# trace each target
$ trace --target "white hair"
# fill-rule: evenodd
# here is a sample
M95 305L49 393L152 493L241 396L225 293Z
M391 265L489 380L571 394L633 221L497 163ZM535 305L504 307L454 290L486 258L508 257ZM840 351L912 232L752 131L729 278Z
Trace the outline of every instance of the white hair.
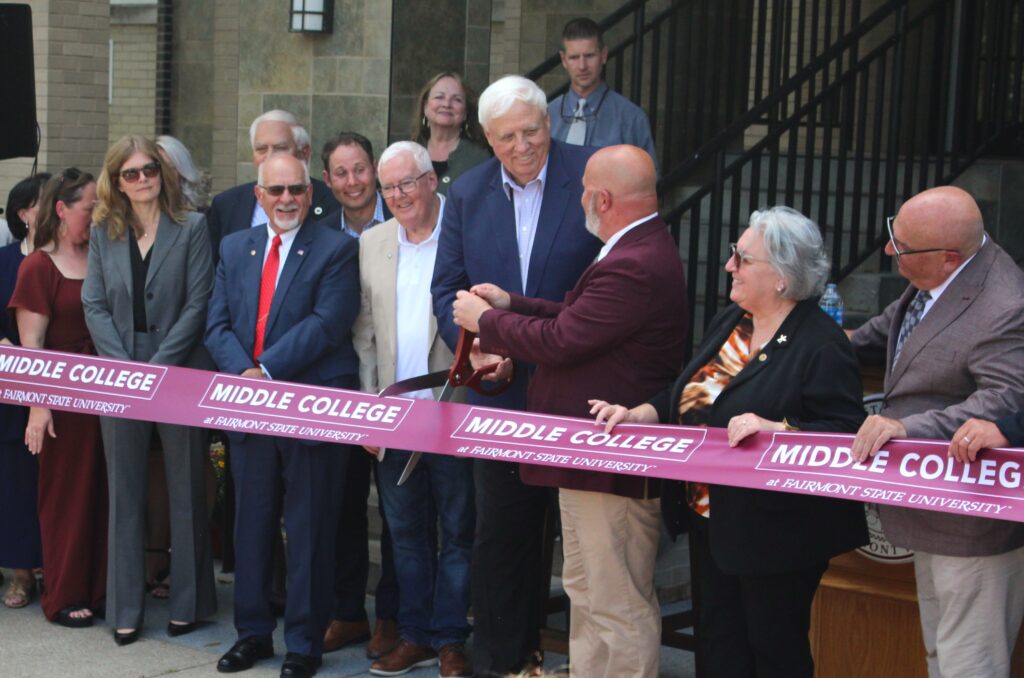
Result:
M781 295L786 298L799 301L821 294L830 273L830 263L825 251L820 229L815 222L798 211L788 206L776 206L765 210L752 212L748 225L762 236L766 255L772 267L785 281L786 287Z
M506 114L517 101L536 108L542 115L547 115L547 97L541 88L533 81L518 75L508 75L499 79L486 88L480 96L478 102L478 116L480 124L487 130L491 121Z
M205 204L207 195L206 178L196 166L188 149L181 141L170 135L157 136L156 145L166 154L167 158L177 171L181 180L182 193L193 210Z
M433 170L433 165L428 150L420 144L412 141L400 141L392 144L385 149L378 160L377 169L378 174L380 173L387 162L403 154L411 154L419 172L422 173Z
M258 126L264 122L282 122L289 125L292 133L293 140L298 151L305 149L310 147L311 141L310 136L306 129L299 123L297 118L290 112L279 109L275 109L266 112L254 119L250 126L249 133L251 146L255 151L255 138Z
M284 154L276 154L286 157L291 157L300 163L303 171L304 183L310 184L310 177L308 165L305 160ZM264 162L259 165L257 173L257 183L261 186L265 185L264 182L264 169L268 162ZM271 156L268 161L272 158L277 156Z

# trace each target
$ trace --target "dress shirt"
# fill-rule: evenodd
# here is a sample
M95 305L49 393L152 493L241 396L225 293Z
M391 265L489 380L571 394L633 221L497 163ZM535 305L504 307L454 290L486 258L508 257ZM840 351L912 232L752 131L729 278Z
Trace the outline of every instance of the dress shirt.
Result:
M445 202L443 196L438 195L441 201L436 225L428 238L419 243L411 243L406 236L405 228L397 224L399 242L396 284L396 381L425 374L429 371L430 327L432 308L430 285L435 261ZM403 397L434 399L430 388L410 393L404 393Z
M613 235L604 245L599 252L596 261L601 261L612 249L619 240L627 233L643 223L657 216L658 212L654 212L631 223Z
M277 274L275 280L275 291L287 259L290 248L296 237L299 227L280 233L281 241L278 252L279 256L279 264ZM278 234L266 223L268 235L264 253L262 258L261 271L269 255L274 239ZM264 365L260 362L259 366L264 375L268 379L272 379L272 376Z
M363 226L363 231L383 222L386 220L384 215L382 198L379 192L376 192L376 199L375 210L373 216L369 222ZM341 231L358 240L360 234L348 226L343 207L340 213L340 223Z
M284 267L292 244L296 238L299 227L280 233L281 239L281 243L279 247L279 264L277 274L275 281L275 291L276 286ZM264 227L267 229L268 235L263 256L262 263L265 264L271 248L274 238L278 235L268 224Z
M603 81L585 98L584 115L586 122L586 132L583 145L601 147L622 144L630 144L643 148L657 164L656 155L650 125L647 114L627 98L609 88ZM552 137L560 141L565 141L573 121L580 96L570 88L567 92L548 103Z
M509 175L503 164L501 168L502 179L506 194L513 203L516 225L516 234L519 256L522 290L526 289L530 258L539 220L549 159L547 158L537 177L522 187Z
M938 298L968 264L976 255L975 253L961 264L945 281L935 288L928 291L932 297L925 304L921 317L922 321L938 299ZM983 235L983 240L979 249L984 246L987 241L987 235Z
M251 226L254 227L268 224L269 220L268 216L258 201L257 201L255 205L251 222Z

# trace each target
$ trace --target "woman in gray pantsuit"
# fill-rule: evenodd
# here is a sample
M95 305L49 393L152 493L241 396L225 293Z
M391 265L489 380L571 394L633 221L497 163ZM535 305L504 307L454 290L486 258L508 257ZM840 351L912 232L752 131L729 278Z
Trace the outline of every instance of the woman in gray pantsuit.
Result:
M210 245L204 216L186 211L175 168L161 164L158 149L150 139L128 135L109 148L97 186L98 199L90 242L89 267L82 294L87 324L99 355L161 364L205 368L212 367L201 341L213 276ZM110 505L107 614L119 646L135 642L142 627L145 595L144 538L147 479L147 459L154 423L103 417L101 426L107 459ZM163 447L170 505L171 543L170 635L175 636L193 631L196 622L214 613L216 606L206 504L204 431L195 428L156 423Z

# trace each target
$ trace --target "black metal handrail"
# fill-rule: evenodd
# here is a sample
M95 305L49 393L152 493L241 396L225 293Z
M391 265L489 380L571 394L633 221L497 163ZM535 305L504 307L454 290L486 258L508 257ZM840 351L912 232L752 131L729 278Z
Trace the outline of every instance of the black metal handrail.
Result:
M832 278L840 280L877 255L885 240L884 216L892 214L898 202L927 187L949 183L972 162L1021 130L1024 118L1021 95L1024 72L1024 20L1021 0L932 1L910 16L908 0L894 0L882 6L741 117L692 154L672 178L686 180L699 177L687 198L665 215L687 261L692 327L700 331L719 308L732 283L721 265L752 210L780 203L798 208L821 225L832 262ZM888 268L888 257L880 257L879 268Z
M610 51L604 73L608 85L629 98L648 113L666 191L681 177L680 169L706 141L749 110L839 40L860 19L860 0L776 0L776 4L791 6L799 19L796 40L786 34L778 13L773 13L771 0L671 0L667 3L650 0L631 0L598 22ZM566 92L569 86L556 52L524 75L548 85L549 100ZM743 72L743 81L731 76Z

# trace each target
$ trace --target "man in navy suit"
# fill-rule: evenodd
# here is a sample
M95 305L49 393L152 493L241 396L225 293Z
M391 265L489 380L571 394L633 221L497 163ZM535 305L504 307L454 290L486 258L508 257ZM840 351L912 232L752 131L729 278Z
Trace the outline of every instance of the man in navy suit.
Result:
M260 166L256 194L268 218L267 224L230 235L222 240L213 296L210 301L205 344L221 371L253 378L274 379L358 390L358 359L351 342L351 327L360 308L357 241L341 233L306 221L312 191L306 164L289 154L275 154ZM336 530L349 447L286 438L230 433L235 455L232 471L236 488L236 527L235 624L239 639L217 664L220 672L242 671L273 655L271 636L276 623L270 599L273 537L282 508L287 535L287 600L285 610L285 639L288 651L281 676L313 676L320 665L324 634L331 612Z
M252 162L256 170L272 154L282 152L291 154L308 163L311 155L310 135L291 112L274 109L259 116L250 124L250 141L253 153ZM267 223L267 217L255 197L255 182L248 182L226 190L213 198L207 218L215 265L218 257L221 238L231 233ZM331 190L320 181L312 179L312 206L307 216L310 220L315 221L338 209L339 205Z
M452 307L457 292L486 281L520 295L560 302L598 253L602 242L587 232L581 202L581 181L587 161L595 149L564 145L551 141L546 96L535 83L519 76L505 76L488 87L479 98L479 118L496 157L466 172L449 188L431 289L440 334L453 350L460 330L453 322ZM476 460L474 464L477 520L473 555L472 606L474 613L473 665L477 676L517 672L534 660L539 646L539 630L548 588L542 577L542 549L545 511L553 499L549 489L524 485L515 463ZM513 386L497 397L483 397L471 392L470 403L524 410L531 365L516 364Z

